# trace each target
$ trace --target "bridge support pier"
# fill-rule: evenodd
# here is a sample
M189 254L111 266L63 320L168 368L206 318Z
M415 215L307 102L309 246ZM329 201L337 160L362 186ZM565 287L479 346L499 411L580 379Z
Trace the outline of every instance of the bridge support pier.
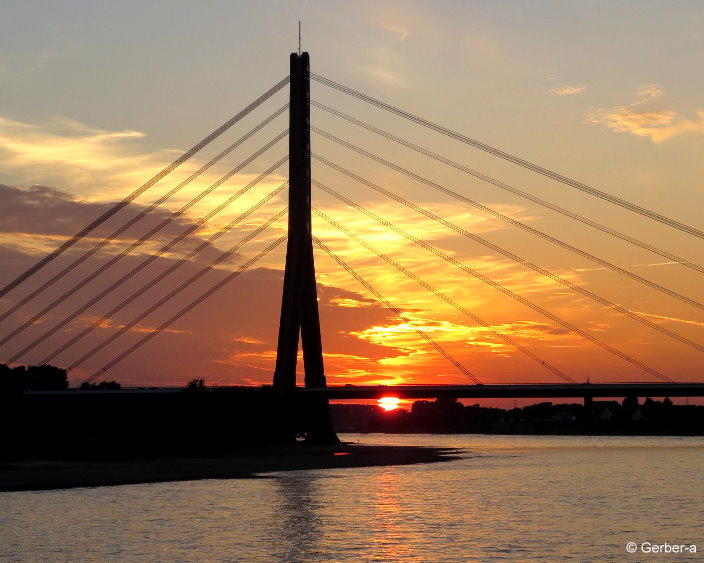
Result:
M299 346L299 333L302 343L305 386L311 388L326 388L320 328L311 227L311 168L310 145L310 66L308 53L292 53L290 59L289 196L288 238L275 372L273 382L276 389L291 395L295 394L297 357ZM335 443L340 442L332 428L327 397L321 395L307 400L293 403L294 417L303 423L307 441L318 443Z

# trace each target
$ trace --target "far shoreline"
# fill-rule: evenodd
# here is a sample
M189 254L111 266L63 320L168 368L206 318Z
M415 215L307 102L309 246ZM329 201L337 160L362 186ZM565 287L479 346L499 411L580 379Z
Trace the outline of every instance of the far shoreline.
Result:
M385 466L443 462L457 459L461 449L418 446L380 446L342 443L335 446L318 446L299 444L244 451L225 455L196 457L164 457L149 459L119 460L34 460L0 462L0 492L55 490L84 487L92 487L210 479L245 479L258 477L262 474L285 471Z

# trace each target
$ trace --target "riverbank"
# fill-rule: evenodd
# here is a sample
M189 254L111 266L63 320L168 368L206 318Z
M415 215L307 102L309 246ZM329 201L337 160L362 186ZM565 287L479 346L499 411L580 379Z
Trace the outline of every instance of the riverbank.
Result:
M0 463L0 491L12 491L58 489L205 479L236 479L253 478L270 472L315 469L323 469L430 463L457 459L459 450L446 448L403 446L373 446L350 444L342 444L333 447L298 444L240 452L223 456L203 457L178 457L109 461L24 461Z

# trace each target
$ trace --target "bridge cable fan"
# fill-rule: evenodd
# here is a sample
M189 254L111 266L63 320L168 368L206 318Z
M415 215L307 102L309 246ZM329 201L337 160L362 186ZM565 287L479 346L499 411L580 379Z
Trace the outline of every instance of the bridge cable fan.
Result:
M235 168L194 198L180 209L174 212L167 218L102 266L97 269L40 311L22 325L0 340L0 346L4 345L35 322L123 258L187 210L236 173L269 149L277 142L286 136L287 132L285 131L264 146ZM200 223L190 227L130 272L128 276L137 272L197 229L204 222L202 218ZM247 191L254 185L284 163L289 158L285 156L257 178L239 191L227 201L232 201ZM117 287L128 278L124 277L113 285ZM225 209L221 204L217 210Z
M85 380L84 383L89 383L110 369L130 355L194 308L218 291L227 284L253 265L267 254L286 240L287 236L282 236L239 267L195 300L168 319L137 342L131 346Z
M481 385L481 381L458 361L443 347L425 331L415 326L399 309L394 306L379 292L338 255L335 253L318 238L313 236L313 240L317 246L351 275L371 293L372 293L379 302L391 311L405 324L411 328L463 374L476 384Z
M393 170L403 174L425 185L452 197L527 232L590 260L608 269L692 306L704 310L704 304L658 284L652 281L581 249L515 219L509 217L491 208L477 202L450 189L440 185L400 166L316 127L311 128L318 134Z
M484 246L489 248L514 261L577 292L646 326L651 329L666 335L703 353L704 347L680 334L655 323L628 309L594 293L581 286L575 284L501 247L444 219L398 195L393 193L314 153L313 158L354 179L376 191L414 210L452 230Z
M12 281L0 289L0 298L15 288L66 251L104 222L179 166L227 130L289 83L290 78L286 76L245 108L191 148L156 175L111 208L53 251Z
M288 108L288 103L283 106L213 158L167 193L160 197L134 217L128 221L119 228L84 253L38 288L19 301L6 311L0 315L0 321L2 321L49 288L53 284L61 279L75 268L93 255L174 195L215 164L255 134Z
M426 242L419 239L391 222L384 219L362 206L317 181L313 181L314 185L329 194L354 208L417 245L479 280L553 321L563 327L604 349L619 358L635 366L662 381L671 382L672 380L663 374L635 359L623 352L563 319L550 311L517 294L501 284L487 277Z
M313 212L354 241L382 259L399 271L454 308L485 328L496 337L504 341L565 381L572 383L577 383L574 379L561 370L532 352L510 336L494 330L492 325L451 298L416 274L410 271L395 260L379 250L330 217L317 207L313 206Z
M213 268L230 257L245 244L253 239L264 231L273 223L285 215L287 209L284 208L228 250L224 252L208 265L192 276L129 322L121 327L110 336L94 347L80 358L72 363L67 370L71 371L118 338L172 299L181 292L190 286Z
M311 78L320 83L394 114L488 153L550 178L563 184L643 216L704 240L704 231L658 213L583 183L560 174L489 145L456 132L386 103L317 74L311 72Z
M320 109L376 134L435 160L518 196L577 221L666 259L701 273L704 273L704 267L653 245L561 207L485 174L477 171L397 136L375 126L360 120L324 104L311 99L311 104Z
M82 331L41 360L40 364L46 364L81 340L99 326L109 321L121 310L164 279L189 262L193 257L206 248L210 247L221 237L265 204L280 194L289 182L285 182L251 207L214 233L201 244L182 257L175 263L140 288Z

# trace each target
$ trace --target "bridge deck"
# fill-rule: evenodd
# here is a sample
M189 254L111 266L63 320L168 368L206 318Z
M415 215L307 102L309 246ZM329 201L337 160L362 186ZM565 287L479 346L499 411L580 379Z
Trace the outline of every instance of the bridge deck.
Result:
M386 395L391 395L407 399L441 397L470 398L516 398L601 397L649 396L654 397L694 397L704 396L704 383L606 383L602 384L503 384L481 385L409 385L387 386L355 386L329 387L325 390L303 390L303 392L325 392L330 399L365 398L376 398Z
M447 397L464 398L556 398L617 397L633 396L646 397L704 397L704 383L614 383L568 384L539 383L535 384L446 385L432 385L356 386L352 385L338 386L329 386L325 388L309 388L297 387L294 393L306 395L313 394L323 394L332 399L374 399L386 396L392 396L408 399ZM54 395L93 396L103 394L118 396L181 393L183 388L129 388L118 390L97 390L81 391L77 390L28 392L29 395ZM213 391L240 393L279 393L272 386L209 387Z

